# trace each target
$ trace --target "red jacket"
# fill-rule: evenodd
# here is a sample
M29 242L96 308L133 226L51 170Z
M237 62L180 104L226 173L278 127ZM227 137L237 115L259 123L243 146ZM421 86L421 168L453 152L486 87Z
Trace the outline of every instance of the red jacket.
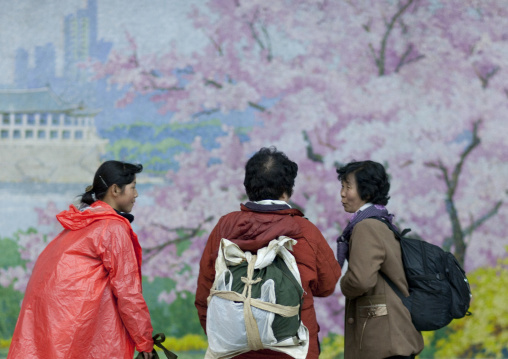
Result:
M38 258L28 284L8 355L8 359L23 358L118 358L133 359L135 347L140 351L151 351L153 347L152 330L149 312L141 292L141 248L128 220L119 215L106 203L98 201L82 213L73 206L56 216L65 229L50 242Z
M214 267L221 239L226 238L237 244L244 251L255 252L279 236L284 235L297 240L297 244L293 248L293 254L295 258L300 272L304 292L304 300L301 314L304 325L309 329L310 339L309 352L307 358L318 358L319 354L318 334L319 330L314 307L314 296L322 297L331 295L334 291L341 274L341 270L332 250L316 226L306 219L298 209L287 209L257 212L241 204L241 211L231 213L221 218L209 237L200 262L200 270L198 278L195 304L197 308L202 327L206 330L207 299L215 277L215 271ZM287 355L266 350L246 353L235 358L255 358L266 357L289 358Z

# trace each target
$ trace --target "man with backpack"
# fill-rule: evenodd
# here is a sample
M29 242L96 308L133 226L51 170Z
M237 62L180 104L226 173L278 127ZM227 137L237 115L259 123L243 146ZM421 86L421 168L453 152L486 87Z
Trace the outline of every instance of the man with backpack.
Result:
M341 182L341 201L345 211L354 215L338 240L337 257L341 267L348 258L348 268L340 282L341 291L346 298L345 327L345 359L378 359L393 358L406 359L413 358L423 350L424 344L422 334L413 326L411 314L387 281L388 280L395 285L405 298L409 293L401 253L401 246L394 234L386 223L392 223L393 215L389 213L385 207L388 201L390 185L385 169L380 163L370 161L351 162L337 170L338 178Z
M298 166L283 153L272 147L260 149L247 163L244 183L249 201L241 205L240 211L229 213L221 218L210 235L201 259L195 302L203 329L217 328L206 324L213 303L219 301L243 308L254 315L236 316L231 323L245 320L243 327L259 327L259 332L267 332L276 339L265 349L258 346L250 347L224 357L247 358L287 358L296 357L317 359L320 353L318 338L319 328L314 307L314 297L331 296L341 275L341 270L330 247L316 226L304 217L302 212L291 207L288 202L292 194ZM302 293L295 303L281 303L280 307L292 310L292 315L276 311L267 322L270 327L266 329L260 319L272 310L263 311L259 310L265 300L254 295L256 285L274 281L277 288L278 280L273 274L265 274L270 278L261 278L260 273L268 273L273 266L283 285L301 287L294 293ZM297 332L289 338L279 337L275 325L278 317L295 316L301 322ZM232 293L219 285L229 283L234 289L236 278L241 278L240 286L247 288L241 293ZM299 351L284 350L283 343L294 339L294 348L305 348ZM237 341L241 330L229 330L230 342ZM274 264L262 269L263 265L257 265L269 256ZM246 274L235 276L235 269L245 264ZM226 269L224 277L216 278L216 270L222 266ZM212 335L227 332L228 327L208 334L210 348ZM272 283L272 292L261 290L267 298L274 295ZM235 316L236 312L221 313L222 317ZM272 249L278 254L273 258L269 254ZM232 259L233 254L239 256L240 260ZM207 353L207 357L214 358L213 354ZM256 318L252 324L252 317Z

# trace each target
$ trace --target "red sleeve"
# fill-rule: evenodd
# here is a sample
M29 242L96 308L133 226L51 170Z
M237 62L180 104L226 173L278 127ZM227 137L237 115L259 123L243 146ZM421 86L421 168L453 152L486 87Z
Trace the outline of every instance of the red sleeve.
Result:
M206 332L207 299L210 293L211 288L215 279L215 263L218 253L221 237L219 231L220 220L211 233L209 237L200 261L200 268L197 282L197 286L195 302L201 324L206 334Z
M316 276L317 280L311 282L311 286L312 294L317 297L325 297L334 293L338 281L341 275L341 269L330 246L317 227L308 220L305 224L304 232L306 237L316 256Z
M136 346L136 350L140 352L151 352L153 348L153 341L152 336L153 330L148 308L142 294L141 278L138 265L130 235L123 224L115 221L110 221L105 231L105 251L103 255L103 262L109 273L112 290L118 301L118 310L124 324Z

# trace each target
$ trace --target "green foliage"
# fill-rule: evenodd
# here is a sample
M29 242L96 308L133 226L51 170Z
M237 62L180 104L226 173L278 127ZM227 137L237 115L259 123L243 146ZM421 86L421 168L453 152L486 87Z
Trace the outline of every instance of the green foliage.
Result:
M15 240L8 238L2 238L0 241L0 254L1 252L0 261L0 268L14 267L18 265L23 265L24 263L20 256L17 243Z
M20 310L20 305L23 297L23 293L13 289L12 283L9 287L4 287L0 286L0 339L10 339L14 330ZM9 238L4 238L0 239L0 268L4 268L20 266L24 266L25 262L21 257L18 249L17 238L19 234L29 234L37 232L34 228L30 228L26 231L20 231L15 234L13 239Z
M423 332L422 333L424 340L425 345L423 350L417 358L440 358L436 354L437 349L436 347L437 343L442 339L446 339L449 334L454 331L448 326L441 329L435 331L431 331Z
M1 312L0 321L0 338L4 339L8 339L12 337L20 310L20 305L23 297L22 293L13 289L12 285L8 287L0 287L0 314Z
M219 127L223 125L219 117L214 119L206 120L206 121L187 123L179 123L165 124L157 127L157 134L161 133L168 129L172 131L193 130L205 126L215 126ZM146 125L148 124L153 125L152 123L141 123Z
M124 124L116 125L104 131L103 136L109 139L110 143L107 148L108 156L119 160L143 163L145 172L154 175L163 175L170 169L178 169L178 164L174 156L191 149L191 145L196 136L200 136L205 147L214 146L216 137L222 135L221 122L218 118L210 120L181 124L172 123L159 125L147 122L138 122L131 124Z
M169 291L175 287L175 282L168 278L155 278L153 281L143 280L143 293L151 314L152 324L155 333L162 332L167 336L171 336L180 337L184 334L203 334L203 330L201 327L196 309L194 305L195 296L190 294L186 295L181 294L175 301L170 304L158 301L158 295L163 290Z
M323 339L321 345L321 350L320 359L344 359L344 337L340 335L335 334L331 334Z
M189 248L192 243L190 239L186 239L180 241L176 243L177 255L180 256ZM188 237L188 235L185 230L177 230L178 237L180 238L184 238Z
M108 152L112 153L114 157L126 161L136 162L141 157L147 157L143 162L147 168L147 172L152 173L158 173L158 171L149 168L152 167L157 169L157 165L164 164L175 164L166 156L162 157L169 150L179 146L188 149L190 146L179 141L173 138L167 138L156 143L146 143L130 139L124 139L118 140L112 145L108 145ZM166 171L162 171L163 174Z
M163 346L176 353L182 352L187 353L190 351L197 352L201 352L201 359L208 346L207 337L203 334L200 335L196 334L187 334L182 337L166 337L166 339L163 343Z
M506 304L508 296L508 257L498 261L495 267L479 268L467 275L472 288L473 298L470 309L472 315L452 322L447 328L454 330L444 338L439 338L435 341L436 345L436 357L443 358L459 357L464 358L505 358L508 351L508 308Z

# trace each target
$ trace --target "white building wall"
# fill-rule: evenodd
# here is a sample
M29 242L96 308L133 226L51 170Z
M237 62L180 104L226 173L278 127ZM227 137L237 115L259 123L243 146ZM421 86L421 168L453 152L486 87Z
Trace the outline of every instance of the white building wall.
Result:
M107 140L99 138L94 123L94 116L70 116L64 113L10 113L0 115L0 170L0 182L33 182L76 183L85 181L92 177L94 172L101 162L101 158L106 152Z
M87 141L100 140L95 129L93 116L71 116L64 114L42 114L40 113L30 114L11 113L7 116L3 115L0 124L0 141L53 141L62 141L75 140L80 141L85 140Z

